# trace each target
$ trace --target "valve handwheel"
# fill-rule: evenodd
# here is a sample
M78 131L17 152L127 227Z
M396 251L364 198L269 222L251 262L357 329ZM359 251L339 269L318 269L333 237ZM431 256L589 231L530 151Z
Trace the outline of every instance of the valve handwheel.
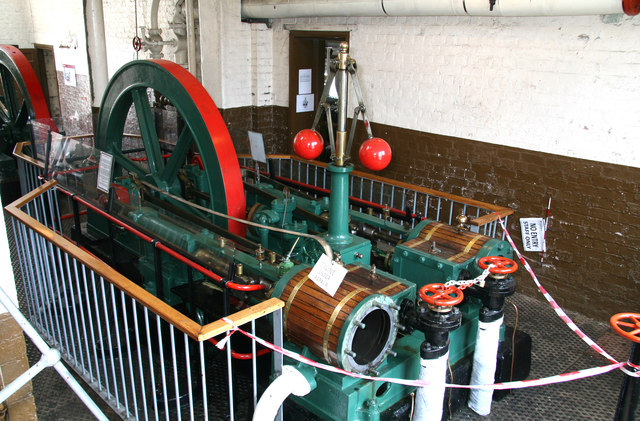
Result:
M133 49L137 52L141 51L142 47L142 41L140 37L139 36L135 36L132 41Z
M486 269L490 265L494 265L490 269L490 273L503 275L513 273L518 269L518 264L513 260L505 257L499 256L485 256L478 261L479 268Z
M634 313L619 313L614 315L610 319L610 324L614 331L625 338L635 342L640 343L640 314Z
M431 284L428 284L419 289L419 295L421 299L431 305L438 306L453 306L460 303L464 297L462 290L455 286L446 286L441 283L435 283Z

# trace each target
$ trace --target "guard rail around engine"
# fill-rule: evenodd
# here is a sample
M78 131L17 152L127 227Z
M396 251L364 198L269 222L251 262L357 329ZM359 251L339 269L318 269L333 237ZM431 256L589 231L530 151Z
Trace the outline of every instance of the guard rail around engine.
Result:
M469 217L471 230L492 237L498 236L498 217L506 219L515 212L512 209L394 180L355 170L350 173L350 194L351 208L364 211L372 207L382 218L387 207L392 221L413 227L419 219L425 218L456 225L456 216L463 214ZM327 195L330 184L329 175L326 168L327 164L319 161L301 159L295 155L267 155L267 173L278 178L283 178L317 196ZM241 166L250 169L255 169L255 162L248 154L238 154Z
M49 181L33 190L5 208L10 217L16 251L13 257L17 268L16 278L24 291L23 309L30 322L50 346L60 352L62 359L124 419L234 418L254 411L258 395L256 358L252 360L251 380L252 390L244 395L234 394L234 379L231 342L226 347L226 363L207 341L233 328L222 320L202 325L151 294L94 256L60 234L63 230L55 181ZM282 301L274 298L227 316L237 326L249 323L254 332L256 320L271 313L275 344L282 345ZM218 361L216 367L226 366L226 379L215 375L214 359ZM274 357L274 370L281 373L282 355L277 353ZM251 355L256 355L256 345L253 341ZM223 388L226 398L218 393Z

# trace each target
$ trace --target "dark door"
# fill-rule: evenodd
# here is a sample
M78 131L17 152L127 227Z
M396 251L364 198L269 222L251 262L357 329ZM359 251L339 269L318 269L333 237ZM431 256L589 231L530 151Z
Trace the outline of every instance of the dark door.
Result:
M349 41L349 32L291 31L290 36L289 96L289 118L290 140L292 141L296 133L303 129L311 127L325 83L328 55L336 55L340 41ZM323 117L319 130L327 143L326 126Z

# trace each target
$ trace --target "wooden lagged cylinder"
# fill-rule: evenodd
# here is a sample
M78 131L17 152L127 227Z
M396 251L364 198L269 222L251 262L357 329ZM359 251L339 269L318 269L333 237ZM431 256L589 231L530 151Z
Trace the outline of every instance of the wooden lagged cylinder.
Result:
M328 363L356 372L366 372L378 366L384 359L388 350L392 347L396 336L397 307L392 297L408 288L406 284L396 279L374 274L364 267L348 265L349 271L335 295L331 297L307 277L312 268L305 268L292 277L279 296L285 303L283 318L284 331L289 341L299 345L308 347L313 354L323 359Z

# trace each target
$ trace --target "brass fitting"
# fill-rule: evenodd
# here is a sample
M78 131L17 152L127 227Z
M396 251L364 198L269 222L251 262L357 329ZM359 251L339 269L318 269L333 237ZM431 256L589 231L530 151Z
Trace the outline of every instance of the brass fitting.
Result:
M349 57L348 52L349 54L349 44L346 42L341 42L340 45L340 50L338 56L338 69L341 70L346 70L347 68Z

